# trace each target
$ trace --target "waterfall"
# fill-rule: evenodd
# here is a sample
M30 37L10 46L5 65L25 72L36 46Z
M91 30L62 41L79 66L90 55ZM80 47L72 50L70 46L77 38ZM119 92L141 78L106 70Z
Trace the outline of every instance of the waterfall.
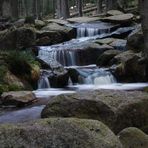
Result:
M90 37L94 36L99 35L110 33L110 29L104 29L100 30L99 28L94 28L80 27L81 28L77 28L77 36L78 38L83 37Z
M114 77L111 73L112 72L110 72L105 69L101 68L102 69L96 68L94 69L90 68L92 69L86 68L79 68L81 69L77 69L77 70L79 74L79 83L82 84L93 84L97 85L106 84L116 83L116 79Z
M38 57L44 59L45 59L45 57L49 59L54 59L64 66L69 66L76 65L76 52L72 50L62 50L60 49L58 50L49 46L50 47L40 47L41 51L40 49Z
M112 30L113 32L116 27L116 25L113 25L109 23L106 23L98 21L99 22L85 23L79 24L75 26L77 30L77 38L86 37L92 37L98 35L108 34L111 33Z
M48 77L51 75L51 71L45 70L41 70L41 73L40 78L38 82L38 89L49 88L50 88L50 83L48 79Z
M50 84L48 79L49 78L45 76L41 76L38 82L38 89L46 88L50 88Z

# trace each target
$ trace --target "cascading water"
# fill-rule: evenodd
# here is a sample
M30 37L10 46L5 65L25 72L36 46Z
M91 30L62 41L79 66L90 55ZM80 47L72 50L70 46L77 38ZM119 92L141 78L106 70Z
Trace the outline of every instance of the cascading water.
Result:
M76 53L75 51L63 50L60 49L58 50L53 47L54 48L50 47L40 47L40 49L38 57L42 59L42 58L45 59L45 57L49 59L53 59L57 61L64 66L67 66L76 65Z
M48 78L51 72L45 71L47 70L42 70L41 73L40 78L38 82L38 89L49 88L50 88L50 84Z
M94 67L93 68L91 67L87 68L89 67L83 68L80 67L76 69L79 74L79 82L77 83L82 84L93 84L98 85L107 84L116 83L116 80L112 74L108 71L106 69Z
M77 24L75 26L77 29L77 38L86 37L90 37L98 35L107 34L114 30L114 29L118 26L114 25L111 24L98 21L98 22L87 23Z

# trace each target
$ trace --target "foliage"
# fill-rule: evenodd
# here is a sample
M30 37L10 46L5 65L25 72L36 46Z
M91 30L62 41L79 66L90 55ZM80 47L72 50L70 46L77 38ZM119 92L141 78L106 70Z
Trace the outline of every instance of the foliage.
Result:
M23 90L23 88L17 85L13 84L9 85L8 86L8 90L11 91L18 91Z
M3 79L7 71L7 70L6 66L2 65L0 67L0 83L3 83Z
M8 85L4 85L0 84L0 95L4 92L8 92L9 90Z
M24 74L30 75L31 73L31 64L35 63L35 60L33 56L30 52L22 51L24 52L20 51L22 52L16 51L12 51L6 56L5 60L8 65L9 70L16 75L26 75Z

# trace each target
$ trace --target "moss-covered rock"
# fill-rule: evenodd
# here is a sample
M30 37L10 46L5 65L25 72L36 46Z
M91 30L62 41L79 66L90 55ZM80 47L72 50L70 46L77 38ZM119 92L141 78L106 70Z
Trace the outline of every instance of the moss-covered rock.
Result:
M142 58L141 53L139 53L137 54L130 50L129 51L123 52L114 57L111 61L110 64L117 64L117 67L116 65L114 73L116 77L119 80L117 81L124 82L141 82L146 81L147 77L146 76L145 68L145 64L142 64L139 62L141 58Z
M148 148L148 135L145 134L145 133L138 129L133 127L128 127L130 128L127 128L123 130L119 133L119 138L124 148Z
M89 120L70 118L51 118L43 120L42 120L31 123L22 124L18 125L0 125L0 142L1 148L10 147L14 148L25 147L37 148L40 147L61 148L115 148L122 148L122 147L118 139L109 128L100 122L98 121L93 120Z
M122 52L118 50L108 50L106 51L98 57L97 61L97 65L100 66L109 66L109 64L112 58L118 54Z
M138 91L127 91L129 92L124 91L102 90L98 90L96 91L92 91L77 93L78 94L61 95L50 99L47 105L43 110L41 115L43 118L54 117L72 117L92 119L98 120L103 122L109 126L113 131L117 133L123 129L127 127L134 126L140 128L144 127L144 126L148 125L148 97L147 93L142 92Z

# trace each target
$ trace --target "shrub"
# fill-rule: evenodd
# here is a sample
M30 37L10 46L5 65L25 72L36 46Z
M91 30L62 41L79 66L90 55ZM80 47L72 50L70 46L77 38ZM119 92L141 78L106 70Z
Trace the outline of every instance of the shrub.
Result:
M14 52L11 52L6 56L5 60L8 65L9 70L14 74L17 75L26 75L24 74L30 75L31 73L31 64L34 63L35 60L34 59L33 55L29 52L22 51L24 52L16 51L12 51Z
M7 71L7 67L3 65L1 65L0 68L0 83L3 83L4 78Z

